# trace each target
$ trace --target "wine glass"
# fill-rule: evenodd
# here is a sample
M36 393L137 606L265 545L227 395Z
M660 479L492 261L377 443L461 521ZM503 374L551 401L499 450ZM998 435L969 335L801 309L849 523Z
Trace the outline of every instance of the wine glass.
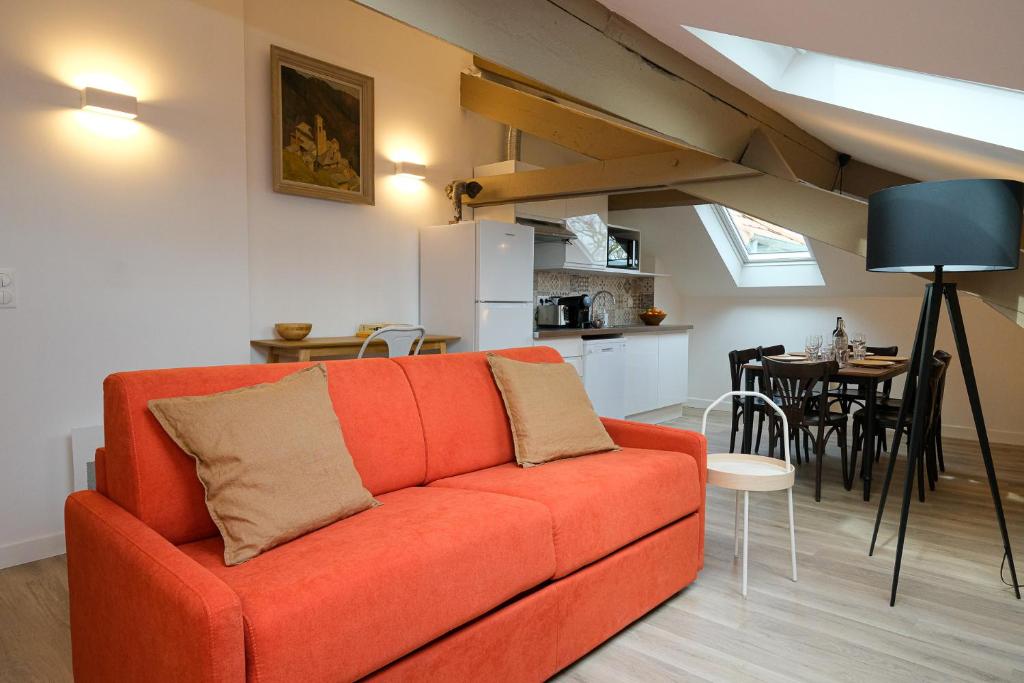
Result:
M850 339L852 347L853 355L854 359L863 360L866 356L866 336L864 332L854 332Z
M805 345L805 351L809 360L813 360L817 359L819 353L823 342L823 337L819 334L811 334L806 336Z

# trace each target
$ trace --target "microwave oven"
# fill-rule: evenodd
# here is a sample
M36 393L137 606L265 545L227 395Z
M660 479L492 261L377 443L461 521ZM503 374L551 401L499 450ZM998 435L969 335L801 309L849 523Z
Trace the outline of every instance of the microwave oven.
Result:
M640 244L638 235L634 236L620 233L613 235L610 231L608 239L607 268L639 270L640 252Z

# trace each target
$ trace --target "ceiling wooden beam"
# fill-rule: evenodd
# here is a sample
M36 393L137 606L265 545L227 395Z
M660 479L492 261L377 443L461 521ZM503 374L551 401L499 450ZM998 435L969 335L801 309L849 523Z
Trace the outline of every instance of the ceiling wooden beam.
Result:
M608 211L617 211L699 205L707 203L706 201L689 195L682 191L675 189L659 189L646 191L612 194L608 196Z
M461 77L461 105L466 109L593 158L610 159L682 149L688 149L685 145L598 114L547 99L483 78L463 73Z
M675 150L675 151L624 158L596 161L532 171L526 171L474 179L484 187L475 198L464 200L468 206L483 206L573 196L583 196L672 186L684 186L688 183L712 180L723 181L760 175L758 171L693 150Z

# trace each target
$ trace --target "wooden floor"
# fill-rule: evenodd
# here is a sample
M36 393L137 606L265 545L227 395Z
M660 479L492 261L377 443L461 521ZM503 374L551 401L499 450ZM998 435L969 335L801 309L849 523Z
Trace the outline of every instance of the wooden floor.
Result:
M914 502L897 606L888 606L888 589L895 549L897 509L891 506L875 557L866 556L878 495L866 504L858 492L843 490L837 457L833 452L826 463L821 504L813 502L813 466L803 465L797 472L796 501L799 583L790 582L784 494L752 494L749 593L746 600L739 595L739 564L733 557L733 499L730 493L710 490L705 566L697 582L559 676L560 681L610 682L707 680L712 681L940 681L963 680L1024 681L1024 607L999 580L1001 546L980 459L973 444L946 439L947 473L924 505ZM65 560L58 557L0 571L0 681L66 681L71 679ZM1013 543L1024 566L1024 448L997 446L995 455ZM715 423L710 434L712 450L725 450L726 426ZM672 423L689 429L700 424L696 412Z

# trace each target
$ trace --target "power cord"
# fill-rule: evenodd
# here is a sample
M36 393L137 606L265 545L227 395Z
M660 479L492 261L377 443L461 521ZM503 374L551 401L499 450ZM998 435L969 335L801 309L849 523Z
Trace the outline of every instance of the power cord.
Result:
M832 191L835 191L838 183L838 193L842 196L843 178L844 169L851 160L852 159L851 155L844 153L837 153L837 167L831 188Z
M1015 585L1009 581L1007 581L1004 575L1006 565L1008 557L1007 553L1004 550L1004 555L1001 563L1000 572L1000 578L1002 582L1007 586L1017 588L1024 588L1024 584L1017 584Z

